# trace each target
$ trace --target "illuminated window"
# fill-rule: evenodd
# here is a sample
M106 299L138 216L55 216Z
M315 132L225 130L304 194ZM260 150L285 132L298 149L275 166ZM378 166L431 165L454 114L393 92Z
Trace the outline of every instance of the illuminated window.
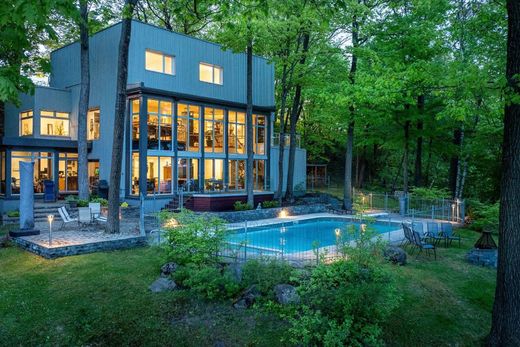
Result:
M46 111L40 111L40 127L41 135L52 136L58 136L65 137L69 136L69 113L64 112Z
M224 173L223 175L224 163L224 159L204 159L204 167L205 189L208 191L219 191L223 189L223 181Z
M133 99L131 103L131 110L132 118L131 116L132 128L132 150L138 150L139 148L139 120L140 104L140 100L138 99Z
M266 117L263 115L253 115L254 121L254 135L253 133L254 139L254 153L260 155L265 155L266 133Z
M187 192L199 191L198 169L198 165L199 159L182 158L184 159L178 159L177 167L178 169L178 185L179 189L182 189Z
M148 149L172 150L172 103L168 101L149 99L147 104L148 116Z
M33 134L33 112L34 111L30 110L29 111L23 112L20 113L20 136L29 136Z
M88 111L87 118L87 140L98 140L100 136L100 110L98 107L97 109L93 109Z
M245 136L245 130L246 132L245 123L245 112L228 111L228 147L229 153L236 154L244 154L246 149Z
M199 120L200 110L199 106L183 104L178 104L177 113L177 146L179 151L199 152Z
M228 172L229 176L229 190L245 190L246 160L229 160L229 168Z
M145 55L145 66L146 70L158 72L167 74L174 75L174 56L168 55L158 52L146 50Z
M53 153L45 152L23 152L13 151L11 154L11 190L12 194L20 194L20 162L34 162L34 172L33 181L34 193L44 193L44 180L53 180L54 164L54 158Z
M208 152L222 153L224 148L224 110L220 109L215 109L207 107L204 110L204 137L205 151Z
M264 190L265 188L265 161L263 160L254 160L253 165L253 179L254 183L253 185L255 190Z
M216 84L223 85L223 71L222 67L210 64L204 63L199 63L199 77L200 81Z
M163 157L147 156L147 194L171 194L173 186L172 185L172 157Z

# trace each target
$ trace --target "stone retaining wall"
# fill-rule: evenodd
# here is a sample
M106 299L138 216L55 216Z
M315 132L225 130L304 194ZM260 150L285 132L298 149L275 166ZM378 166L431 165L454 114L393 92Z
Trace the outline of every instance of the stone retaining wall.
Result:
M272 218L276 218L283 209L290 215L301 215L308 214L329 212L329 206L324 204L315 204L311 205L301 205L284 207L272 208L258 209L243 211L217 212L210 213L225 220L229 223L235 223Z
M135 237L131 237L122 239L102 241L82 244L48 248L22 238L12 238L13 242L23 249L48 259L52 259L62 257L96 252L101 251L110 251L144 246L147 244L146 237L142 236Z

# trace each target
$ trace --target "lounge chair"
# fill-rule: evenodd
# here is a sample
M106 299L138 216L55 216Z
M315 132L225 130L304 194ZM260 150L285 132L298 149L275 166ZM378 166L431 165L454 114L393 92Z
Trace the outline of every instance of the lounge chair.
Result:
M411 245L413 246L414 244L413 235L412 231L410 227L404 223L402 223L403 232L404 234L404 238L401 243L401 246Z
M412 231L415 232L419 233L421 240L424 240L426 237L424 230L423 223L421 222L413 222L411 226Z
M85 207L82 207L78 208L78 223L83 226L86 226L91 224L92 220L90 209L91 208Z
M451 223L442 223L441 225L442 235L445 241L446 247L448 246L448 241L451 246L451 244L453 240L457 240L460 248L461 242L461 237L459 236L455 236L453 232L453 227Z
M68 212L65 207L66 206L63 206L59 208L58 207L58 211L62 220L62 223L60 227L60 231L62 229L64 225L72 223L78 223L78 218L71 218Z
M428 222L427 225L427 232L426 234L427 238L437 245L440 241L444 240L444 237L440 234L439 229L438 223L432 222Z
M417 232L413 231L414 239L414 244L419 250L419 251L416 256L416 258L421 254L423 250L426 250L427 254L429 255L430 250L433 250L434 256L436 261L436 248L434 244L432 244L425 242L421 239L421 235Z

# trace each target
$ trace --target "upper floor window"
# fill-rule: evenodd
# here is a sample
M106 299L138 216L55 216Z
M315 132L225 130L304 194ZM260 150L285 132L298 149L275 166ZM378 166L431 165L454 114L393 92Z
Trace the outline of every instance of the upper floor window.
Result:
M30 110L29 111L21 112L20 115L20 136L28 136L33 135L33 112L34 111Z
M204 138L205 152L209 152L220 153L224 152L224 110L220 109L216 109L205 107L204 110Z
M54 136L62 136L66 137L69 136L69 120L70 116L69 113L64 112L48 111L40 111L40 129L41 135Z
M97 108L96 109L92 109L88 111L87 118L87 140L98 140L100 136L100 110L101 109Z
M172 103L168 101L149 99L147 104L148 118L148 149L172 150Z
M162 53L149 50L146 50L145 55L145 64L146 70L158 72L167 74L174 75L174 56L168 55Z
M179 151L199 152L199 136L200 132L199 127L199 123L200 107L195 105L181 104L179 102L177 109L177 147Z
M246 145L245 136L246 131L245 122L246 116L244 112L230 111L228 113L228 147L229 153L240 154L244 154Z
M260 155L265 155L266 133L266 117L263 115L253 115L254 123L254 130L253 134L254 138L254 153Z
M223 68L215 65L204 63L199 63L199 77L200 81L216 84L223 85Z

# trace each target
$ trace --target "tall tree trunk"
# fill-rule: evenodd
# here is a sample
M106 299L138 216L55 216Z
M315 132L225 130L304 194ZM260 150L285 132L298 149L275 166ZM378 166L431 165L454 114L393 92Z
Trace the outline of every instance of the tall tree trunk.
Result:
M418 187L422 186L423 182L422 171L422 156L423 152L422 148L423 144L423 135L422 135L424 123L422 118L424 113L425 99L424 95L418 96L417 104L419 115L417 122L417 127L418 135L416 145L416 156L415 160L414 181L414 185Z
M426 185L428 185L430 181L430 167L431 169L432 152L433 138L434 137L430 136L428 142L428 156L425 171L424 182L422 182Z
M279 122L280 120L279 143L278 172L278 183L276 195L280 205L281 206L283 195L284 184L287 180L284 180L284 169L285 143L286 121L286 105L287 97L286 76L285 71L287 66L284 66L284 72L282 78L282 91L280 111Z
M246 50L247 60L247 101L246 117L247 147L246 177L246 183L247 203L254 208L254 184L253 180L254 178L253 171L254 157L253 140L254 142L253 133L253 102L252 98L253 94L252 89L252 81L253 77L252 73L253 63L253 44L251 40L249 40ZM250 25L248 22L248 29Z
M343 208L348 211L352 211L353 201L353 187L352 174L354 137L355 117L355 109L352 104L349 108L349 114L350 118L347 131L347 137L345 153L345 160L344 191L343 193L344 197ZM349 77L350 85L355 85L355 77L357 70L357 61L358 59L356 50L359 45L359 23L356 15L354 15L352 22L352 47L353 47Z
M466 160L464 156L463 151L465 136L465 130L463 124L460 129L460 135L458 153L458 162L456 174L455 191L454 198L458 199L462 198L463 183L464 183L467 165Z
M408 194L409 190L409 177L408 173L409 163L409 131L411 123L411 121L410 120L406 120L404 127L404 147L403 164L402 169L403 167L403 190L404 194Z
M109 180L108 211L108 218L105 230L109 233L115 233L119 232L120 221L119 220L120 196L120 190L122 167L123 146L125 117L126 113L126 94L128 71L128 53L131 34L132 14L135 6L138 0L125 0L125 5L123 9L123 20L121 24L121 33L119 45L118 58L116 98L114 117L114 129L110 176Z
M300 80L296 85L295 93L293 101L293 105L289 119L290 135L290 142L288 164L287 185L285 199L290 202L294 201L294 173L296 150L296 126L302 109L301 96L302 86ZM299 63L302 69L305 66L306 58L309 46L310 36L310 32L306 31L303 33L302 54ZM303 77L301 72L299 77Z
M88 169L87 146L87 119L89 100L90 81L89 64L89 35L88 12L88 0L82 0L79 2L80 14L79 24L80 32L80 49L81 71L81 76L80 93L78 109L78 175L79 197L81 199L88 200L89 196Z
M454 153L450 159L449 176L449 188L452 194L452 198L456 196L457 180L457 175L459 164L460 159L458 154L461 142L461 136L462 132L460 127L454 130L453 134L453 138L452 142L455 148Z
M520 346L520 233L518 229L520 222L520 154L520 105L517 100L511 98L505 107L504 128L504 137L502 157L502 169L499 223L499 252L495 299L493 310L491 334L488 341L490 346ZM508 85L516 98L520 95L520 43L520 2L516 0L507 0L508 20L508 39L506 76Z

